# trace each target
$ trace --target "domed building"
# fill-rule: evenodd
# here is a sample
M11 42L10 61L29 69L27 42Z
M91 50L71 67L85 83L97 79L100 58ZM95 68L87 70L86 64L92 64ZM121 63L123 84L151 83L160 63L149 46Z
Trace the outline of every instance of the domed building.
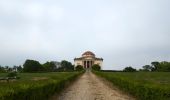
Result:
M85 68L90 68L95 64L97 64L101 66L102 69L103 58L97 58L94 53L90 51L87 51L83 53L81 57L77 58L74 59L74 63L75 67L78 65L80 65L84 67Z

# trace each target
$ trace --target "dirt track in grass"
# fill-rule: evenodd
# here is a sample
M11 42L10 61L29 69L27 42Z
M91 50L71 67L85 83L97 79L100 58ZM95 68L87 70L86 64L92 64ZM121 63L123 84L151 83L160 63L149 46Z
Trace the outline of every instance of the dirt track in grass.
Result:
M87 71L67 88L60 94L59 95L55 95L49 100L135 100L134 98L124 93L117 88L112 85L111 84L111 83L105 80L100 78L92 73L93 72Z

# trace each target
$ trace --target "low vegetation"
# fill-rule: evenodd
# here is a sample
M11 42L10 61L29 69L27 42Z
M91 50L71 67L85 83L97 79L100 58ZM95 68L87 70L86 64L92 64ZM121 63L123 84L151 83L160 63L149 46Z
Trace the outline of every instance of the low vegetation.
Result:
M128 72L105 72L93 71L95 74L105 78L110 81L115 85L116 85L121 89L127 92L128 92L133 95L137 98L141 100L170 100L170 73L168 72L132 72L134 73Z
M50 96L57 92L58 92L64 88L66 84L67 82L67 84L77 77L77 76L81 74L83 72L52 72L48 73L21 73L17 75L21 78L20 79L12 80L8 81L10 82L4 81L0 81L0 100L47 100L49 97ZM0 73L0 77L3 77L8 76L7 73ZM15 76L13 73L9 75L11 76Z
M130 66L123 69L125 70L122 71L127 72L135 72L138 71Z
M101 70L101 66L97 64L95 64L92 66L92 70L99 71Z
M75 68L76 71L83 71L84 70L83 66L79 65L78 64Z

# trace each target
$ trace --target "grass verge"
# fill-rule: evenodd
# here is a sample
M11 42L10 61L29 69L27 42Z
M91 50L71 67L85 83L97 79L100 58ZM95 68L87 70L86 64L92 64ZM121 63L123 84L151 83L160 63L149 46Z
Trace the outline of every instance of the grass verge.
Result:
M16 80L8 82L0 82L0 100L46 100L55 93L59 93L63 88L64 90L65 85L77 78L80 74L84 73L82 72L56 72L52 73L22 73L18 75L21 77L19 80Z
M141 100L170 100L170 73L166 72L154 72L156 73L148 72L137 72L133 73L119 72L102 72L94 71L92 72L99 76L100 76L108 80L121 89L127 92L128 92L133 95L137 98Z

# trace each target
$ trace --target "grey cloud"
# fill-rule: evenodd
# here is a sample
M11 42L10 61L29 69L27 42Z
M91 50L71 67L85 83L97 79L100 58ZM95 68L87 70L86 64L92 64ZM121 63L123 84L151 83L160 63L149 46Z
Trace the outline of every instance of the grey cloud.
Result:
M139 68L144 64L148 64L152 61L159 60L159 61L166 60L170 60L170 56L168 55L170 52L170 44L169 40L170 34L170 17L169 8L170 1L168 0L124 0L104 0L106 1L90 0L83 1L75 0L28 0L7 0L3 1L0 1L0 47L1 45L0 54L0 65L15 65L22 64L26 58L39 60L42 63L48 60L60 60L65 59L73 62L73 58L80 56L84 51L89 50L93 51L98 56L104 58L104 69L121 69L129 65Z

